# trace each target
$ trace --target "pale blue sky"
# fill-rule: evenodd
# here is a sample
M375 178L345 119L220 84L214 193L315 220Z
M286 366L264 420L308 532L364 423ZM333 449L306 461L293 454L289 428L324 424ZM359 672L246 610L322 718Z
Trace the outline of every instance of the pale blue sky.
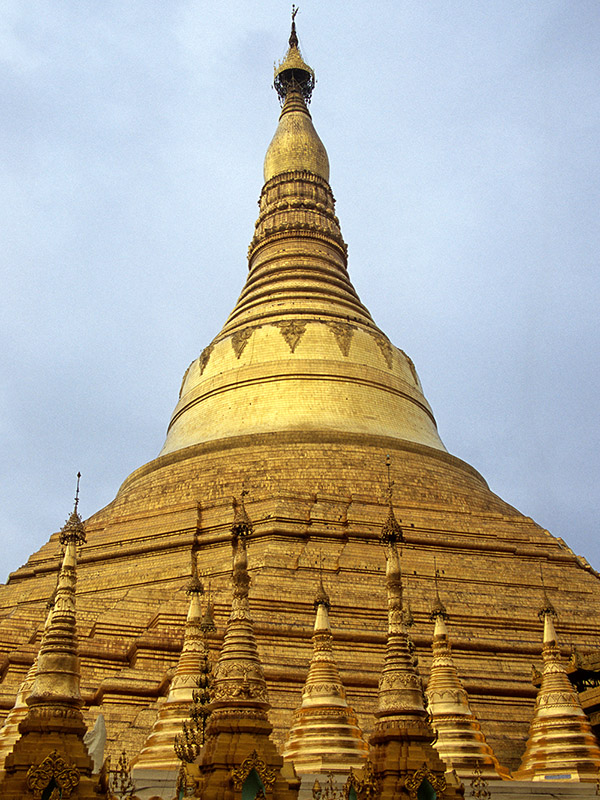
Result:
M600 7L596 0L329 2L305 1L297 18L302 52L318 74L311 114L326 148L354 285L380 327L414 359L447 449L477 467L495 491L600 567L597 539L600 462L597 412L599 347L598 329ZM219 330L241 289L261 185L263 155L277 123L278 105L271 83L273 62L285 54L290 8L288 2L128 2L4 0L0 13L0 90L2 97L0 194L3 288L0 298L1 448L0 534L4 553L1 580L58 529L71 509L76 471L83 472L81 510L86 517L111 500L128 473L159 453L184 370Z

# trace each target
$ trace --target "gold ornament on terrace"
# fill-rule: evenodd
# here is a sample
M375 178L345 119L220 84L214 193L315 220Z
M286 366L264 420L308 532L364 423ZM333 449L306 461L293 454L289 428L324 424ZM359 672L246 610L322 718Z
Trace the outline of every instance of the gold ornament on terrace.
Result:
M133 781L127 756L125 750L123 750L117 763L115 770L109 770L109 789L117 800L126 800L126 798L131 798L135 791L135 785Z
M569 679L562 661L553 620L556 616L556 612L543 586L543 603L538 614L544 623L543 647L542 651L543 665L540 688L538 692L526 747L519 769L513 775L518 780L542 780L556 776L562 776L564 780L595 781L600 765L600 747L592 731L590 722L582 708L578 694Z
M67 800L80 783L80 774L77 768L67 763L57 750L53 750L39 765L30 768L27 774L27 787L32 792L34 800L40 800L45 793L50 797L64 798ZM48 795L48 789L53 790Z
M368 756L368 746L363 738L356 715L346 700L346 694L333 651L333 638L329 621L330 601L320 574L319 585L314 603L316 611L313 636L313 653L302 694L301 705L295 709L287 738L282 752L284 759L293 763L296 773L300 775L325 772L346 773L351 766L361 765Z
M473 777L471 781L471 796L477 800L490 800L491 797L486 780L482 775L481 767L479 762L477 762L473 772Z
M438 797L442 797L447 785L446 779L444 775L436 775L428 768L427 764L423 764L423 766L407 777L405 784L408 791L410 800L417 800L419 790L424 781L428 782Z
M378 797L379 787L379 782L372 763L370 759L368 759L359 774L355 773L352 768L345 786L344 800L348 800L351 789L354 789L357 800L374 800Z
M234 519L231 527L231 531L234 537L240 537L245 538L253 533L253 525L246 511L244 501L244 497L250 493L246 490L242 490L240 501L233 497L232 500L234 511Z
M267 791L270 791L277 777L277 773L275 769L269 768L265 762L259 755L257 751L253 750L251 754L246 758L238 768L232 770L231 776L234 786L237 790L241 790L245 781L253 769L255 770Z
M465 781L472 775L475 768L479 769L488 780L510 779L508 771L499 764L481 729L480 724L470 706L468 695L461 682L452 656L451 645L446 624L449 616L439 594L438 579L439 571L435 563L435 597L430 617L435 623L433 639L433 657L426 692L431 723L438 736L433 744L449 770L454 769L461 780Z
M386 457L386 464L388 479L387 497L388 503L388 514L381 530L381 540L385 545L403 541L403 531L395 516L393 505L393 489L394 483L391 479L390 469L391 467L391 460L389 454Z

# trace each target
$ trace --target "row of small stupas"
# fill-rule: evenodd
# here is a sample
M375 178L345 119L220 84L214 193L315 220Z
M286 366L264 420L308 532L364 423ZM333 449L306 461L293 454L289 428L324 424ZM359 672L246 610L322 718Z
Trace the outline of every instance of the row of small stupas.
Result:
M541 682L527 744L519 770L512 776L497 761L472 710L453 661L447 627L448 615L437 591L432 605L433 659L425 693L409 631L412 614L403 601L399 549L404 536L393 510L390 482L388 515L380 533L387 560L388 634L377 699L376 721L368 743L347 700L335 658L329 618L330 602L321 580L316 596L313 653L300 704L294 714L282 754L272 742L268 694L250 612L247 541L253 530L242 499L235 502L231 530L233 554L231 611L213 675L210 664L209 636L215 629L209 601L203 615L200 599L203 592L194 557L183 646L167 697L129 775L124 759L113 772L103 757L102 731L86 734L77 649L75 596L77 551L85 541L85 530L76 505L60 534L64 555L37 657L0 732L0 796L4 800L74 798L170 798L192 796L207 800L321 798L461 798L467 785L473 797L491 797L486 787L505 780L595 782L600 770L600 749L561 661L553 620L555 612L545 592L540 615L544 625Z

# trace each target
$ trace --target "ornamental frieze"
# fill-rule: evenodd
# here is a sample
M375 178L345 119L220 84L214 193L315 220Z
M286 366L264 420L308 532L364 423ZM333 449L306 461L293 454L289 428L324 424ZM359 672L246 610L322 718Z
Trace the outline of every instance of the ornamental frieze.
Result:
M293 354L306 329L307 322L302 320L285 320L272 323L278 328L290 349Z
M405 784L411 800L417 800L418 796L418 792L423 782L426 781L430 784L437 797L442 797L447 785L446 779L443 775L436 775L430 771L425 762L422 767L407 777Z
M392 369L393 359L393 349L389 340L379 332L370 330L368 331L379 347L389 369Z
M271 791L276 779L277 773L276 769L268 767L266 763L258 754L255 749L242 763L238 768L231 771L231 776L234 786L237 790L241 790L244 783L252 770L255 770L267 791Z
M259 324L254 326L249 326L234 332L231 338L231 343L235 354L238 359L240 358L253 332L261 326Z
M27 787L32 793L35 800L40 800L45 792L50 788L54 789L49 796L54 797L69 798L80 782L80 773L75 767L67 763L55 749L39 765L30 767L27 773Z
M208 346L204 348L199 357L198 360L200 375L202 375L209 361L211 355L214 348L214 342L211 342Z
M327 325L333 333L339 348L343 356L347 357L349 354L351 342L355 328L352 324L338 321L327 321Z

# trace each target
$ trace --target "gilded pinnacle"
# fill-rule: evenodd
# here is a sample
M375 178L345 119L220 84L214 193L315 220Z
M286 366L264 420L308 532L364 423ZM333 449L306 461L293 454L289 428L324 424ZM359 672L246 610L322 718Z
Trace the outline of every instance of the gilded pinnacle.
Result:
M296 90L301 94L305 102L309 104L316 81L313 70L305 63L300 53L298 39L296 30L295 19L298 9L293 5L292 16L292 24L288 50L283 60L275 69L274 86L282 106L290 90Z
M244 496L249 493L244 489L241 493L241 498L239 502L234 496L232 500L234 511L234 518L231 529L232 534L234 538L245 538L253 533L253 525L246 511L244 503Z
M322 573L319 578L319 587L318 587L314 602L314 607L316 611L319 605L324 605L329 611L331 607L330 599L324 587L322 577Z
M385 544L391 544L397 542L402 542L404 539L402 529L395 515L393 506L392 491L394 484L390 476L390 466L391 464L389 454L386 458L386 464L388 475L388 487L387 491L388 501L388 513L385 521L382 527L381 534L381 541Z
M84 526L82 519L78 511L79 493L79 484L81 475L78 471L77 478L77 486L74 504L74 508L61 530L59 540L61 544L65 545L72 541L79 545L86 542L86 538Z
M204 594L204 587L198 575L197 562L197 554L192 548L191 557L191 575L189 583L186 590L186 595L197 594Z

